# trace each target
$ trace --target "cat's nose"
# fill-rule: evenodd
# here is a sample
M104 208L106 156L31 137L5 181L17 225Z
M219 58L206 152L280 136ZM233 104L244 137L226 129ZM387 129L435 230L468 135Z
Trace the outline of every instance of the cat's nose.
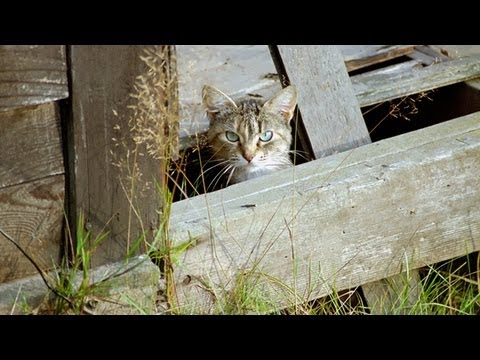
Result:
M250 154L244 154L246 153L242 154L245 159L250 163L253 160L254 156Z

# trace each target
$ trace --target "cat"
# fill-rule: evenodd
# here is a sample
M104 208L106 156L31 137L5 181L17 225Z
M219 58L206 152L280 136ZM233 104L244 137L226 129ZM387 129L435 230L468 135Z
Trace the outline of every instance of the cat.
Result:
M210 122L210 126L207 134L208 141L215 164L210 170L217 168L217 182L219 177L227 176L226 185L238 183L293 166L290 157L290 148L292 140L292 129L290 124L297 102L297 91L294 85L287 86L263 104L259 99L246 99L236 103L227 95L213 86L205 85L202 90L202 99Z

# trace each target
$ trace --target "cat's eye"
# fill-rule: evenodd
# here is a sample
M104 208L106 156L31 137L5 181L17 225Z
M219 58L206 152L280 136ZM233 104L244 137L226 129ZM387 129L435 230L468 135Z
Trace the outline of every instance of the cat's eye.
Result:
M230 131L226 131L225 135L228 141L233 142L237 142L239 140L239 136L234 132Z
M267 142L271 140L273 136L273 132L271 131L267 131L263 133L259 135L260 141Z

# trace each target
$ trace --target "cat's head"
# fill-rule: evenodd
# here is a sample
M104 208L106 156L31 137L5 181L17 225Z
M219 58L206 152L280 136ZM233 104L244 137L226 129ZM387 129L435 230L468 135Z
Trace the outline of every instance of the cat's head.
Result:
M291 166L289 154L292 138L290 122L293 116L297 100L297 92L295 87L291 85L283 89L263 104L255 99L244 100L236 103L228 96L221 91L211 86L205 85L202 92L203 102L210 120L210 127L208 133L208 140L216 160L225 162L223 168L231 177L234 182L238 182L275 171L275 170Z

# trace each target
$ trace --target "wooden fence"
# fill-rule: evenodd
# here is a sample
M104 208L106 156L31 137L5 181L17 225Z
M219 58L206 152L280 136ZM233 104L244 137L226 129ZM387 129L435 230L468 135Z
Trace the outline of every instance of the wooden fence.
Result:
M173 242L195 241L185 252L175 272L181 304L206 302L205 282L219 288L231 286L232 278L243 271L254 270L261 275L266 289L273 296L283 291L276 285L284 283L308 300L326 295L334 288L339 290L370 284L374 294L383 284L376 282L404 271L479 250L478 204L480 117L477 113L404 135L372 144L361 111L361 107L480 77L480 55L451 59L430 65L429 48L402 45L386 47L365 47L373 52L357 56L340 47L271 46L270 50L282 84L295 83L299 90L299 137L303 147L316 160L279 173L232 186L220 191L177 202L173 205L170 225ZM95 234L108 230L108 239L94 254L94 266L122 259L143 228L150 232L158 226L159 199L154 186L145 186L131 194L142 224L132 213L121 179L124 174L112 163L126 156L132 144L128 123L135 78L145 71L142 46L1 46L0 54L0 229L10 235L46 269L58 263L66 253L65 218L74 230L80 210L85 213L85 227ZM30 275L37 272L11 243L0 237L0 283ZM157 161L146 156L137 162L143 178L151 180L162 176ZM407 54L411 61L353 76L349 72ZM190 135L184 120L180 142L186 146ZM202 132L207 128L201 121L195 132ZM267 85L278 89L281 83L269 81ZM126 147L119 146L118 139L125 140Z

